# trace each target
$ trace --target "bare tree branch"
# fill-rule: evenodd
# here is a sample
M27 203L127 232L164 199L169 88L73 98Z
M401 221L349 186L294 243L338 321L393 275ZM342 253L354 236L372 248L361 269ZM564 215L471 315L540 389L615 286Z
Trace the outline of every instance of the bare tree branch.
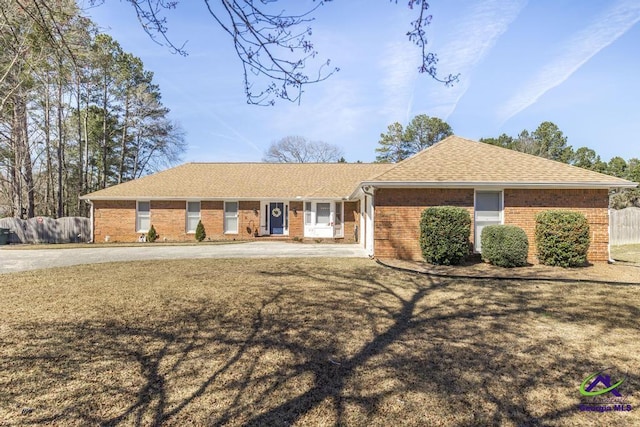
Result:
M232 40L235 52L243 67L244 90L248 104L263 105L273 105L278 98L299 103L306 86L324 81L340 69L331 65L330 60L320 60L311 38L313 32L309 24L314 21L313 15L318 8L333 0L313 0L316 4L308 10L300 13L288 13L283 9L275 9L277 0L203 0L209 14ZM179 2L175 0L127 0L133 7L144 30L155 42L169 47L172 52L186 56L185 45L177 46L169 39L167 19L162 13L175 9ZM451 85L458 80L458 75L451 75L441 78L437 73L438 56L427 50L426 28L433 17L427 13L430 4L425 0L408 0L408 7L417 11L417 18L410 23L411 28L406 34L409 40L421 49L421 64L417 70L446 85ZM102 4L106 0L91 0L91 4Z
M310 141L303 137L299 136L288 136L276 141L272 142L263 159L263 161L271 163L316 163L337 162L343 156L343 152L338 146L320 141Z

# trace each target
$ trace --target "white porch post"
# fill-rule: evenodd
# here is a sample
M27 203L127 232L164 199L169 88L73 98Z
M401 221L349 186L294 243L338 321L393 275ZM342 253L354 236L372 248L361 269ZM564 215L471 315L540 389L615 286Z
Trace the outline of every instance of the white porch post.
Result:
M373 193L369 194L365 193L365 217L366 227L365 245L365 249L366 253L370 256L374 256L374 198Z
M366 196L363 195L360 201L360 217L358 234L358 241L360 245L364 248L365 247L365 243L366 235L365 237L366 223L366 212L365 214L366 206Z

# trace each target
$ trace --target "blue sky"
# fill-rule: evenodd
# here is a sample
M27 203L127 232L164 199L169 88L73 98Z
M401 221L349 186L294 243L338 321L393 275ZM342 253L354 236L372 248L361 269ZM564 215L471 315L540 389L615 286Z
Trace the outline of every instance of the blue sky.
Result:
M188 57L177 56L150 40L141 28L129 3L109 0L102 6L87 10L90 16L128 51L141 58L161 88L164 102L185 130L188 147L184 161L260 161L271 142L293 134L341 146L348 161L373 161L380 134L395 120L405 125L416 114L425 114L446 120L457 135L473 139L496 136L504 132L514 136L523 129L534 130L543 120L556 123L574 148L586 146L595 150L606 161L615 156L640 158L640 0L577 1L573 0L443 0L431 2L432 24L428 29L429 49L439 54L439 74L460 73L460 82L449 88L417 72L419 52L404 36L414 15L403 0L397 4L384 0L336 0L321 7L312 26L315 46L321 59L328 59L342 70L326 81L307 88L300 105L281 101L272 107L247 106L243 90L241 69L228 36L216 25L202 0L182 0L177 9L168 13L169 35L177 45L187 40ZM309 0L283 0L273 3L280 9L315 4Z

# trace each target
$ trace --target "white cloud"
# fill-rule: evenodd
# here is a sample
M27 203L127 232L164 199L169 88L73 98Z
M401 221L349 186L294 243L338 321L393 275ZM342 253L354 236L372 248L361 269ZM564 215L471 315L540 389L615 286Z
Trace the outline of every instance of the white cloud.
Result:
M529 81L503 106L499 109L498 116L503 123L533 104L547 92L565 81L591 58L603 49L611 44L635 25L640 19L640 3L636 0L627 0L618 2L598 16L596 21L584 29L574 34L562 47L556 57L546 65Z
M445 120L455 111L457 104L471 86L470 76L473 68L485 58L502 34L506 32L509 26L517 17L526 4L525 0L488 0L478 3L474 2L472 7L458 19L456 19L454 24L446 29L447 37L442 45L436 42L432 49L437 52L442 52L439 56L438 70L440 76L460 73L460 80L452 87L446 87L442 85L430 84L424 96L430 105L427 113Z
M412 48L411 44L404 39L387 43L383 50L383 56L384 60L381 65L383 76L381 82L382 91L384 98L384 102L380 112L389 118L389 121L396 121L402 118L406 121L408 120L412 104L415 81L418 75L418 51Z

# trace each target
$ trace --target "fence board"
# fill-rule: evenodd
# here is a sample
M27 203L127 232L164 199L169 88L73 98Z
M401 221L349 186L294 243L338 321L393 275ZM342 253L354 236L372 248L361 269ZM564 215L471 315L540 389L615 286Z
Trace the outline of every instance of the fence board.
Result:
M640 243L640 208L636 207L628 207L620 210L610 210L609 212L611 236L610 237L610 242L612 245L633 244Z
M66 217L55 219L44 217L38 217L25 220L14 218L4 218L0 219L0 228L6 228L10 230L9 239L9 243L62 243L87 242L91 240L90 218L80 217Z

